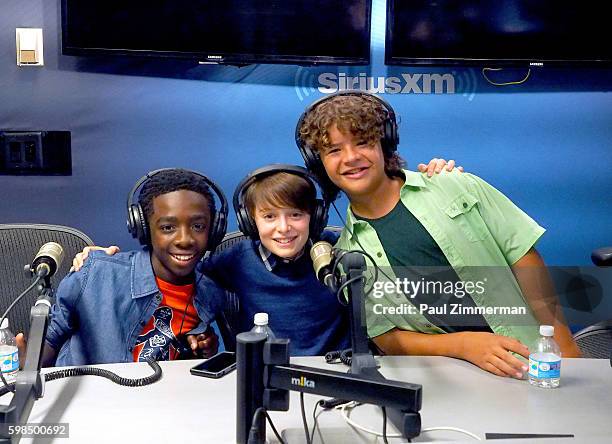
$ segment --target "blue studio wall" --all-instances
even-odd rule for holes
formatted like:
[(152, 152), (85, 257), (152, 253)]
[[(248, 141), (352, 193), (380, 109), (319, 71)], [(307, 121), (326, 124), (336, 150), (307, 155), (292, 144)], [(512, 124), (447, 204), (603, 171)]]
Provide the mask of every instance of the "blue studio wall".
[[(231, 196), (234, 187), (248, 171), (270, 162), (302, 163), (293, 140), (294, 126), (305, 105), (324, 95), (332, 80), (354, 77), (374, 88), (390, 77), (396, 77), (403, 91), (389, 90), (382, 96), (392, 104), (400, 117), (401, 151), (411, 167), (432, 157), (454, 158), (468, 170), (494, 184), (549, 230), (538, 246), (548, 264), (587, 265), (591, 249), (612, 244), (612, 122), (611, 71), (606, 69), (537, 68), (523, 84), (495, 88), (484, 79), (479, 68), (401, 68), (384, 66), (385, 2), (373, 1), (372, 63), (363, 67), (303, 67), (283, 65), (201, 66), (184, 61), (131, 58), (81, 58), (60, 55), (60, 1), (26, 0), (3, 0), (0, 9), (0, 129), (68, 130), (72, 131), (73, 176), (66, 177), (28, 177), (0, 176), (0, 223), (29, 222), (62, 224), (78, 227), (101, 245), (116, 243), (126, 250), (137, 246), (125, 229), (125, 197), (135, 180), (149, 170), (180, 165), (207, 173)], [(17, 67), (15, 61), (15, 27), (43, 27), (45, 50), (45, 67)], [(494, 73), (499, 82), (525, 77), (526, 69)], [(438, 84), (428, 76), (436, 74), (446, 79)], [(232, 215), (230, 229), (237, 228)]]

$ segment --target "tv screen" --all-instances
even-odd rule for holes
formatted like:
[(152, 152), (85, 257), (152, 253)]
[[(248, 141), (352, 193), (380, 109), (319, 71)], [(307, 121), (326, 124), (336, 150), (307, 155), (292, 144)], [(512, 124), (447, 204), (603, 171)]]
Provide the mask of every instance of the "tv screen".
[(216, 0), (132, 0), (127, 2), (112, 0), (62, 0), (62, 54), (74, 55), (117, 54), (189, 58), (205, 62), (236, 64), (253, 63), (325, 64), (369, 64), (371, 0)]
[(439, 0), (434, 1), (418, 0), (389, 0), (387, 10), (386, 49), (385, 55), (386, 65), (455, 65), (492, 65), (569, 64), (612, 61), (612, 52), (608, 33), (609, 19), (599, 4), (591, 2), (584, 3), (573, 0), (504, 0), (475, 1)]

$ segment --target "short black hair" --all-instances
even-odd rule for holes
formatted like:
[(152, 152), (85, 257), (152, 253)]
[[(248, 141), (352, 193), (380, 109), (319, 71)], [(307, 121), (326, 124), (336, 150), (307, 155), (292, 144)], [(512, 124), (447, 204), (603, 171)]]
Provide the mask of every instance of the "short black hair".
[(216, 210), (215, 201), (209, 186), (205, 179), (201, 176), (190, 171), (182, 169), (170, 169), (160, 172), (154, 175), (148, 180), (144, 184), (139, 195), (139, 202), (143, 210), (145, 216), (148, 220), (153, 213), (153, 199), (161, 195), (176, 191), (183, 190), (193, 191), (202, 195), (206, 198), (212, 220)]

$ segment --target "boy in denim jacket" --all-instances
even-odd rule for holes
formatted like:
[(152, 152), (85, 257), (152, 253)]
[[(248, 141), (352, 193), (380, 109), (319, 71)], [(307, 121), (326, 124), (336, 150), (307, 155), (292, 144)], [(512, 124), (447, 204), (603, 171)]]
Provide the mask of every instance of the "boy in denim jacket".
[[(138, 238), (148, 246), (143, 251), (132, 251), (109, 256), (100, 252), (93, 252), (90, 258), (78, 272), (71, 273), (60, 283), (52, 310), (43, 355), (43, 366), (59, 366), (141, 361), (151, 358), (158, 360), (176, 359), (182, 354), (189, 356), (201, 355), (209, 356), (216, 352), (218, 340), (208, 325), (221, 309), (224, 298), (222, 290), (195, 268), (206, 249), (211, 248), (209, 236), (217, 221), (215, 203), (207, 180), (197, 173), (179, 169), (167, 169), (148, 174), (139, 196), (139, 203), (144, 222), (142, 226), (143, 236)], [(22, 350), (26, 346), (22, 335), (18, 335), (18, 344)]]

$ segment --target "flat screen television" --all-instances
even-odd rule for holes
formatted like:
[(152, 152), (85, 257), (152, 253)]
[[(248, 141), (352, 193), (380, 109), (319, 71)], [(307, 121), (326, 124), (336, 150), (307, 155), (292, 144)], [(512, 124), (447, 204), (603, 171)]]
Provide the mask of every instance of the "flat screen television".
[(524, 66), (591, 64), (608, 65), (612, 59), (612, 48), (609, 35), (610, 19), (604, 11), (604, 3), (555, 0), (388, 0), (385, 60), (388, 65), (503, 65)]
[(122, 1), (112, 0), (62, 0), (62, 53), (69, 55), (136, 55), (185, 58), (212, 63), (238, 64), (259, 63), (311, 64), (343, 64), (368, 65), (370, 57), (371, 0), (141, 0)]

